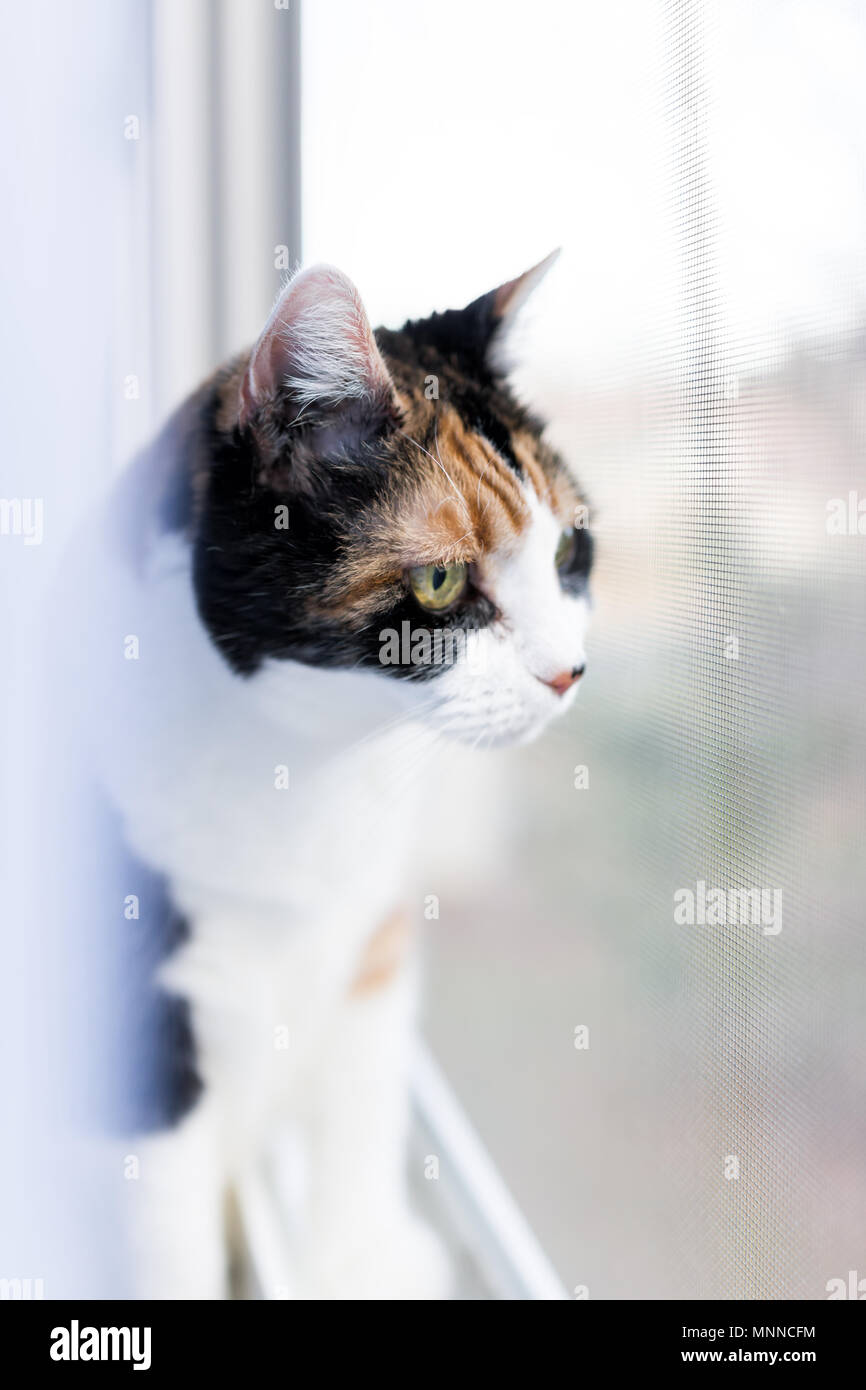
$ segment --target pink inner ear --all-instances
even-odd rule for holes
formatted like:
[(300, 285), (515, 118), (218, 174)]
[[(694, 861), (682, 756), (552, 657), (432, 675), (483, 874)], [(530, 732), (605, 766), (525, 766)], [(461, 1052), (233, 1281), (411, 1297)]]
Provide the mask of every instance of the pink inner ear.
[(252, 354), (241, 388), (241, 424), (245, 424), (262, 405), (281, 396), (294, 403), (297, 413), (314, 403), (334, 407), (344, 402), (365, 400), (383, 404), (393, 397), (393, 385), (374, 338), (361, 298), (352, 282), (336, 268), (322, 264), (299, 273), (283, 291)]
[(540, 262), (516, 278), (501, 285), (493, 292), (494, 296), (493, 304), (495, 318), (506, 319), (516, 312), (538, 285), (559, 257), (561, 249), (557, 248)]

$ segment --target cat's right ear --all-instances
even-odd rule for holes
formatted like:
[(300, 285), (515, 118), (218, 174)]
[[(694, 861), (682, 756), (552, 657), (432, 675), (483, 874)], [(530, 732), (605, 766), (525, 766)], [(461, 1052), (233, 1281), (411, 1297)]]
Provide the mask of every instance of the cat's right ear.
[(331, 448), (343, 429), (347, 437), (374, 432), (397, 410), (393, 383), (380, 353), (357, 289), (341, 271), (326, 264), (300, 271), (283, 290), (253, 351), (241, 385), (239, 422), (242, 428), (269, 417), (283, 427), (309, 425), (326, 431)]
[(508, 348), (509, 335), (521, 308), (560, 257), (560, 251), (558, 247), (541, 261), (522, 274), (475, 300), (462, 311), (466, 335), (493, 370), (507, 375), (511, 364)]

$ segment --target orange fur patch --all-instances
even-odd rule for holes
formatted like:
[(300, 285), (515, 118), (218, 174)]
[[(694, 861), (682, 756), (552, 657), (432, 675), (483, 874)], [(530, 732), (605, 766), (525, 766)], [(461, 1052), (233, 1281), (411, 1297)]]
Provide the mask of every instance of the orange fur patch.
[(408, 916), (403, 909), (397, 909), (384, 920), (368, 941), (350, 988), (350, 996), (362, 997), (386, 986), (398, 973), (407, 959), (410, 940), (410, 924)]
[[(324, 610), (360, 625), (388, 599), (397, 600), (405, 571), (415, 565), (473, 563), (486, 553), (510, 548), (526, 525), (530, 514), (521, 484), (511, 468), (482, 436), (468, 430), (458, 413), (446, 403), (437, 410), (433, 433), (415, 401), (403, 401), (408, 406), (403, 441), (416, 452), (411, 488), (399, 489), (366, 518), (366, 533), (348, 547), (325, 597)], [(540, 465), (534, 459), (526, 474), (538, 485), (546, 486)]]

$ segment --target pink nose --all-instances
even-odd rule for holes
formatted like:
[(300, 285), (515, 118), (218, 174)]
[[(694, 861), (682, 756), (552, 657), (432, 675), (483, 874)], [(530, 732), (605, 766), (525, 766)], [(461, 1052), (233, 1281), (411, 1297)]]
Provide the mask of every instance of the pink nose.
[(553, 678), (543, 682), (560, 695), (563, 695), (581, 678), (585, 671), (585, 664), (562, 672)]

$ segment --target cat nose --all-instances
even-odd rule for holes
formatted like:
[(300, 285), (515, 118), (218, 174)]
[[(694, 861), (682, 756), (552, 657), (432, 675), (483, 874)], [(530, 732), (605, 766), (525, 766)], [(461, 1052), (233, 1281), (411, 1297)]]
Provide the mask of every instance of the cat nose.
[(558, 694), (563, 695), (581, 678), (587, 667), (583, 664), (560, 673), (550, 680), (542, 681)]

